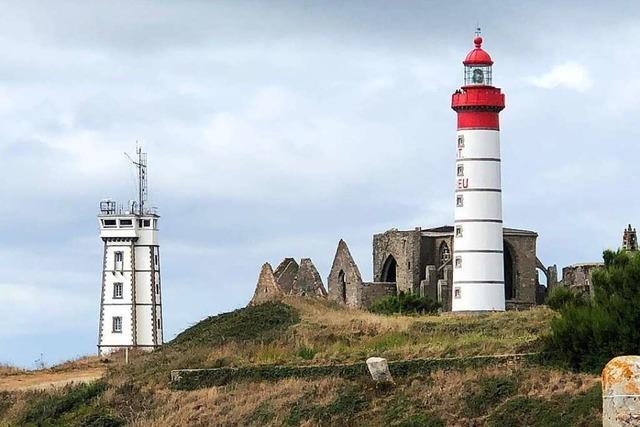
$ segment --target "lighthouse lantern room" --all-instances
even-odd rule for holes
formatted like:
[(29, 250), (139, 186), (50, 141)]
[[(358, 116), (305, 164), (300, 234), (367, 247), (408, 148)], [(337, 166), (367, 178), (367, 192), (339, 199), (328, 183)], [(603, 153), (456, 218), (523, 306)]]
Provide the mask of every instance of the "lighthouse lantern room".
[(452, 311), (501, 311), (505, 309), (501, 180), (501, 166), (499, 131), (499, 113), (504, 107), (504, 96), (499, 88), (492, 86), (492, 61), (490, 55), (482, 49), (482, 39), (478, 33), (474, 40), (475, 46), (464, 60), (464, 85), (452, 95), (452, 107), (457, 115), (455, 210), (455, 225), (453, 255)]

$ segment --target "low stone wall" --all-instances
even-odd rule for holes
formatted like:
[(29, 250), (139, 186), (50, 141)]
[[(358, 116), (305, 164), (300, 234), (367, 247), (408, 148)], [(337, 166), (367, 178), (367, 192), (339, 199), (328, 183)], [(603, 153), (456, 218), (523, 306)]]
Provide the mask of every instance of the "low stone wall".
[(395, 282), (364, 282), (362, 290), (362, 307), (367, 310), (374, 302), (388, 296), (393, 296), (397, 294), (397, 288)]
[[(171, 388), (179, 390), (189, 390), (217, 386), (223, 386), (234, 382), (247, 381), (275, 381), (287, 378), (317, 378), (333, 376), (347, 379), (370, 378), (366, 362), (344, 365), (298, 366), (254, 366), (238, 368), (194, 369), (171, 370)], [(525, 353), (519, 354), (447, 358), (416, 359), (403, 361), (389, 362), (389, 368), (393, 377), (402, 377), (415, 374), (422, 374), (442, 369), (458, 370), (463, 369), (473, 369), (485, 366), (500, 366), (518, 363), (526, 363), (537, 364), (544, 360), (544, 354), (538, 353)]]

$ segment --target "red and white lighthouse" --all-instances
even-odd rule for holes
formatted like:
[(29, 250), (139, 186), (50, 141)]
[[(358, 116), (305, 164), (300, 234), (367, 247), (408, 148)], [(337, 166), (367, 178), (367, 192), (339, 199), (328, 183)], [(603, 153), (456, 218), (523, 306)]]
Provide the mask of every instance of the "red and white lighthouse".
[(455, 217), (455, 228), (454, 235), (452, 311), (505, 311), (501, 183), (501, 168), (499, 130), (499, 114), (505, 105), (505, 98), (501, 90), (492, 85), (492, 58), (481, 47), (483, 40), (478, 34), (474, 40), (475, 48), (469, 52), (464, 61), (464, 85), (452, 95), (452, 108), (457, 114)]

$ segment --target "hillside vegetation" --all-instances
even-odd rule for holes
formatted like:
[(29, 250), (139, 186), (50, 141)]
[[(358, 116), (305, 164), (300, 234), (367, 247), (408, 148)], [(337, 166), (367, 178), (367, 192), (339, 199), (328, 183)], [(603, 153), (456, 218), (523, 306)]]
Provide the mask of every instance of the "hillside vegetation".
[(505, 366), (431, 371), (397, 378), (396, 386), (377, 387), (366, 377), (352, 379), (330, 376), (319, 378), (291, 378), (268, 381), (246, 381), (191, 391), (178, 391), (171, 388), (168, 375), (172, 369), (212, 367), (252, 367), (258, 365), (304, 366), (361, 362), (371, 356), (382, 356), (394, 361), (418, 358), (487, 355), (541, 351), (554, 312), (544, 308), (521, 312), (494, 313), (477, 316), (383, 316), (356, 310), (347, 310), (322, 300), (291, 299), (284, 303), (269, 303), (208, 318), (188, 329), (155, 353), (134, 355), (130, 365), (113, 364), (102, 382), (50, 392), (18, 392), (0, 396), (0, 407), (0, 425), (51, 425), (116, 426), (125, 423), (138, 426), (193, 425), (286, 425), (364, 425), (415, 426), (484, 425), (491, 426), (536, 425), (544, 426), (599, 425), (600, 388), (597, 376), (572, 373), (524, 363), (513, 363)]

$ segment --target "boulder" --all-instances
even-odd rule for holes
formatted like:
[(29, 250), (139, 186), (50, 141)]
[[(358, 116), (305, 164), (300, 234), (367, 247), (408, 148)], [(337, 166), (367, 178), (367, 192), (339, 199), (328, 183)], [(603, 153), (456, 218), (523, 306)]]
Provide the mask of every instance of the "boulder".
[(608, 362), (602, 372), (603, 408), (603, 427), (628, 427), (640, 425), (640, 356), (621, 356), (615, 358)]
[(387, 360), (385, 358), (377, 357), (371, 357), (366, 360), (368, 369), (371, 375), (373, 380), (378, 383), (394, 383), (393, 377), (392, 377), (389, 369)]

